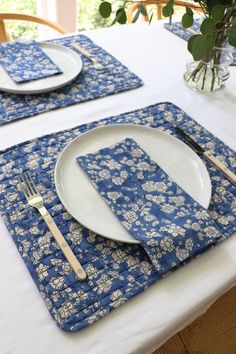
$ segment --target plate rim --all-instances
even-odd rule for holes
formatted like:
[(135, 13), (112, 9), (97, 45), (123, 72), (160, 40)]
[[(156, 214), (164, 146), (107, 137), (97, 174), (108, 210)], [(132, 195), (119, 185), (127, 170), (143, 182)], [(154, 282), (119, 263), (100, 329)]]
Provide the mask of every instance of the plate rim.
[[(50, 92), (58, 89), (68, 84), (76, 78), (81, 72), (83, 68), (83, 62), (80, 55), (76, 52), (70, 48), (67, 47), (60, 44), (44, 42), (38, 42), (41, 48), (42, 47), (55, 47), (60, 49), (61, 50), (69, 52), (72, 55), (77, 59), (80, 65), (78, 66), (80, 67), (77, 71), (73, 76), (62, 83), (61, 83), (49, 88), (45, 88), (39, 89), (40, 88), (34, 89), (28, 89), (22, 90), (22, 88), (16, 89), (9, 89), (5, 87), (2, 87), (0, 82), (0, 91), (14, 94), (23, 95), (34, 95), (42, 93)], [(39, 80), (43, 80), (46, 78), (40, 78), (42, 79), (37, 79)], [(47, 52), (46, 55), (48, 55)]]
[[(205, 209), (208, 209), (211, 200), (212, 192), (212, 185), (210, 177), (208, 170), (206, 166), (202, 160), (194, 150), (190, 148), (187, 144), (182, 141), (174, 136), (157, 128), (152, 127), (139, 124), (134, 124), (130, 123), (126, 124), (118, 123), (120, 124), (110, 124), (93, 128), (85, 132), (80, 134), (69, 142), (62, 150), (57, 158), (56, 163), (54, 169), (53, 178), (56, 191), (57, 195), (64, 207), (71, 216), (79, 223), (93, 232), (97, 234), (97, 231), (92, 228), (85, 225), (80, 221), (77, 218), (68, 206), (67, 203), (64, 203), (62, 198), (58, 187), (59, 183), (57, 181), (58, 168), (61, 159), (66, 150), (69, 149), (72, 144), (77, 140), (93, 131), (101, 130), (105, 128), (126, 126), (133, 127), (141, 127), (145, 129), (154, 131), (158, 130), (158, 133), (160, 133), (176, 140), (183, 145), (195, 155), (205, 171), (208, 179), (209, 191), (209, 199), (207, 205), (204, 206), (201, 204)], [(129, 244), (140, 244), (140, 241), (136, 240), (137, 239), (132, 240), (124, 241), (117, 240), (101, 233), (98, 234), (103, 237), (112, 241), (123, 242)]]

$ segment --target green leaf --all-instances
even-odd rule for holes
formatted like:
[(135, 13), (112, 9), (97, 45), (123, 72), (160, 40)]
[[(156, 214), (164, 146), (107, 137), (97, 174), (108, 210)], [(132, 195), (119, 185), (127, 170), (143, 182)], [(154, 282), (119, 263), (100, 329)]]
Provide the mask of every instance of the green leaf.
[(213, 31), (215, 28), (216, 23), (211, 18), (208, 18), (204, 19), (201, 25), (200, 30), (202, 34), (206, 34)]
[(138, 7), (138, 8), (132, 21), (132, 23), (135, 23), (138, 19), (141, 13), (141, 7)]
[(197, 37), (202, 36), (199, 34), (195, 35), (194, 35), (189, 38), (188, 43), (188, 50), (192, 55), (192, 50), (193, 44), (194, 42)]
[(100, 15), (104, 18), (108, 18), (111, 14), (112, 10), (112, 6), (110, 2), (105, 1), (101, 3), (99, 7), (99, 11)]
[(111, 25), (112, 26), (117, 22), (117, 18), (115, 17), (112, 22)]
[(193, 16), (193, 12), (191, 8), (187, 7), (186, 8), (186, 13), (191, 16)]
[[(235, 5), (232, 12), (232, 15), (234, 17), (236, 16), (236, 6)], [(236, 4), (235, 4), (236, 5)]]
[(212, 51), (213, 48), (215, 44), (215, 37), (212, 35), (207, 35), (206, 38), (206, 44), (207, 54), (211, 51)]
[(154, 13), (153, 12), (149, 18), (149, 25), (151, 23)]
[(143, 6), (141, 6), (139, 7), (142, 15), (146, 17), (148, 16), (146, 8)]
[(206, 53), (205, 44), (203, 37), (200, 35), (195, 39), (192, 45), (192, 54), (195, 61), (200, 60), (203, 58)]
[(225, 10), (225, 6), (221, 4), (217, 4), (219, 5), (215, 5), (212, 9), (211, 14), (212, 19), (217, 22), (222, 20), (224, 16)]
[(202, 59), (213, 49), (215, 41), (214, 37), (212, 36), (198, 35), (198, 37), (193, 41), (192, 46), (192, 53), (194, 60), (200, 60)]
[(121, 24), (125, 24), (127, 20), (126, 12), (125, 12), (124, 8), (121, 8), (117, 10), (116, 14), (116, 18), (115, 18), (117, 22)]
[(185, 28), (191, 27), (193, 24), (193, 15), (190, 15), (186, 12), (182, 17), (182, 26)]
[(167, 5), (164, 6), (162, 10), (162, 13), (164, 17), (169, 17), (173, 15), (174, 13), (174, 9), (173, 4), (172, 2), (168, 2)]
[(232, 26), (231, 26), (228, 31), (228, 38), (229, 44), (236, 47), (236, 25)]
[(232, 20), (232, 26), (235, 26), (236, 24), (236, 15)]

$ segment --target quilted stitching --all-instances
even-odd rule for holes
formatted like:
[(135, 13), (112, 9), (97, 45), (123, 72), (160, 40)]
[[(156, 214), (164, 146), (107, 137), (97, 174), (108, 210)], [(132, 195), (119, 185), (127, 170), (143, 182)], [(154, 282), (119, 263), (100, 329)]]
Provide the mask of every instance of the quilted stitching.
[[(152, 264), (143, 248), (138, 245), (128, 245), (105, 239), (87, 229), (74, 220), (66, 211), (57, 196), (53, 179), (53, 172), (58, 155), (69, 142), (80, 134), (98, 126), (112, 124), (140, 124), (154, 127), (175, 135), (174, 131), (169, 123), (173, 120), (207, 149), (211, 149), (216, 156), (228, 165), (230, 169), (236, 173), (236, 153), (194, 121), (178, 107), (170, 103), (161, 103), (100, 121), (82, 125), (74, 128), (40, 137), (11, 147), (1, 152), (0, 157), (0, 211), (15, 244), (35, 282), (52, 316), (60, 328), (67, 331), (77, 331), (101, 318), (169, 273), (158, 272)], [(23, 195), (17, 191), (17, 174), (29, 169), (43, 196), (47, 206), (55, 219), (63, 234), (86, 270), (89, 278), (84, 282), (78, 282), (36, 210), (28, 206)], [(221, 241), (236, 231), (236, 201), (236, 188), (212, 165), (206, 161), (211, 178), (213, 190), (209, 212), (221, 231)]]

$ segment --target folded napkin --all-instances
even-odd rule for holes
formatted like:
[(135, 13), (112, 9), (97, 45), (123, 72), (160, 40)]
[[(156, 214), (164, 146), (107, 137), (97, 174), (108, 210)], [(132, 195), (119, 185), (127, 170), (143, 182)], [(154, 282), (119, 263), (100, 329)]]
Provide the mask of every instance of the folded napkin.
[(172, 180), (149, 156), (134, 140), (128, 138), (110, 147), (104, 148), (95, 153), (91, 153), (85, 156), (79, 156), (77, 160), (82, 169), (86, 172), (92, 183), (120, 221), (133, 237), (140, 241), (155, 267), (160, 271), (167, 271), (182, 262), (193, 257), (215, 243), (220, 236), (217, 226), (207, 211)]
[(0, 45), (0, 64), (7, 72), (10, 76), (15, 82), (20, 83), (47, 77), (57, 74), (62, 73), (61, 69), (47, 56), (36, 41), (32, 40), (22, 39), (17, 41), (4, 43)]

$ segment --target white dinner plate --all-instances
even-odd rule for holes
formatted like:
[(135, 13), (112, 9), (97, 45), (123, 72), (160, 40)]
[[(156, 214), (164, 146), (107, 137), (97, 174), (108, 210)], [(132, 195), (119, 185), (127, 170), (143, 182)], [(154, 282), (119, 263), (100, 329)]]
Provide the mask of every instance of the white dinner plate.
[(69, 83), (81, 72), (82, 68), (82, 61), (79, 55), (72, 50), (66, 47), (60, 45), (48, 43), (40, 43), (41, 48), (52, 60), (61, 70), (62, 74), (55, 75), (45, 78), (34, 80), (24, 83), (15, 83), (0, 64), (0, 90), (11, 93), (22, 94), (35, 94), (47, 92), (57, 89)]
[(172, 136), (157, 129), (152, 128), (139, 125), (111, 125), (96, 128), (80, 135), (67, 145), (60, 155), (57, 161), (54, 174), (57, 193), (61, 201), (67, 210), (75, 219), (88, 228), (100, 235), (113, 240), (129, 243), (139, 243), (139, 241), (135, 240), (122, 225), (96, 190), (76, 161), (76, 157), (90, 153), (102, 148), (107, 147), (127, 137), (132, 138), (150, 155), (151, 159), (158, 163), (180, 186), (204, 207), (207, 208), (210, 202), (211, 194), (211, 184), (208, 172), (204, 164), (197, 154), (184, 143)]

